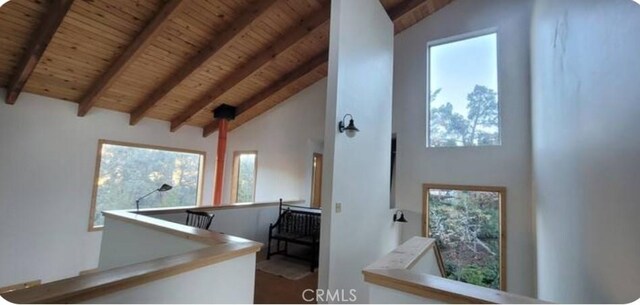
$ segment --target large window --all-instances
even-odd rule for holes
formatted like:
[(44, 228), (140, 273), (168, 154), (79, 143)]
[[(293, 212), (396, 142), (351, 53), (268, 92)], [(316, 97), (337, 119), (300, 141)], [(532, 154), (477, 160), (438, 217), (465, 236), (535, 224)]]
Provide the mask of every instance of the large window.
[(424, 188), (423, 235), (436, 239), (444, 264), (443, 268), (447, 278), (495, 289), (506, 289), (504, 243), (505, 228), (504, 212), (506, 189), (502, 187), (439, 185), (425, 184)]
[(233, 202), (253, 202), (255, 199), (256, 175), (257, 163), (257, 152), (253, 151), (249, 152), (236, 152), (234, 153), (231, 197)]
[(498, 99), (497, 33), (493, 33), (465, 39), (452, 41), (431, 43), (428, 47), (428, 119), (427, 144), (432, 147), (480, 146), (501, 145), (499, 104)]
[(165, 184), (172, 185), (172, 190), (154, 193), (139, 202), (140, 208), (170, 207), (179, 206), (192, 206), (200, 204), (202, 178), (204, 163), (205, 153), (201, 152), (169, 148), (100, 140), (99, 142), (94, 189), (90, 219), (90, 230), (101, 228), (105, 222), (101, 211), (135, 208), (137, 199), (143, 196)]

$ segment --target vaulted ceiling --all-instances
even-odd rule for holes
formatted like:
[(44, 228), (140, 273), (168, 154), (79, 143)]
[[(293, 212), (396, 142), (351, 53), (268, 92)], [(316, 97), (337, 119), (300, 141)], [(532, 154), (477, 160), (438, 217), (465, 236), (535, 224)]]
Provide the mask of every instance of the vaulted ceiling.
[[(326, 76), (327, 68), (330, 0), (37, 0), (12, 0), (0, 8), (0, 87), (7, 88), (6, 103), (20, 103), (19, 94), (23, 91), (78, 103), (78, 116), (89, 116), (95, 107), (130, 113), (130, 124), (134, 125), (148, 117), (171, 122), (171, 132), (185, 125), (202, 127), (204, 136), (214, 133), (217, 126), (211, 114), (212, 109), (223, 103), (238, 107), (238, 117), (230, 123), (230, 129), (240, 126)], [(399, 33), (446, 5), (453, 0), (381, 0)]]

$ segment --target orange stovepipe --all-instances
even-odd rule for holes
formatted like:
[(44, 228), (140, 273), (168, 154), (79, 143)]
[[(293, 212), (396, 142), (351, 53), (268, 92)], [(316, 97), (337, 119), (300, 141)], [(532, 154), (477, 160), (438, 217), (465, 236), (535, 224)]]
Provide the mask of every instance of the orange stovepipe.
[(224, 165), (226, 150), (227, 140), (228, 124), (228, 120), (224, 119), (220, 119), (218, 129), (218, 143), (216, 159), (216, 174), (214, 190), (213, 205), (217, 206), (221, 205), (224, 170)]

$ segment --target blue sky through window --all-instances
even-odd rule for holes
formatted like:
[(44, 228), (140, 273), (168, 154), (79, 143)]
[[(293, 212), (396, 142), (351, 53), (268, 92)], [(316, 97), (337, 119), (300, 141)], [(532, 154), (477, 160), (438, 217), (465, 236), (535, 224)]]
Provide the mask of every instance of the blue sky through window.
[(439, 88), (442, 89), (437, 98), (431, 106), (435, 107), (440, 106), (448, 102), (452, 104), (455, 111), (467, 116), (467, 94), (473, 91), (476, 84), (485, 86), (497, 92), (497, 62), (496, 33), (440, 45), (432, 46), (430, 50), (430, 87), (431, 93)]
[(483, 35), (456, 41), (430, 46), (428, 54), (429, 58), (429, 69), (428, 78), (430, 95), (440, 90), (434, 100), (429, 104), (430, 118), (429, 128), (430, 138), (430, 146), (467, 146), (500, 145), (498, 101), (497, 42), (497, 33)]

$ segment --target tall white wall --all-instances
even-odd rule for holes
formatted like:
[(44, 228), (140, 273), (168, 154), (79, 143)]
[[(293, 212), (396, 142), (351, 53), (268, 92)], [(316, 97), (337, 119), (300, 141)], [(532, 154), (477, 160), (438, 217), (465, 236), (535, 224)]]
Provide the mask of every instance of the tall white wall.
[[(231, 131), (228, 137), (227, 156), (225, 162), (225, 176), (223, 196), (223, 202), (230, 202), (232, 165), (233, 165), (233, 151), (258, 151), (257, 162), (257, 184), (255, 198), (256, 202), (273, 201), (279, 198), (294, 200), (303, 200), (310, 203), (312, 158), (314, 152), (322, 153), (322, 146), (324, 134), (324, 127), (326, 96), (326, 80), (322, 80), (310, 86), (268, 112)], [(217, 131), (210, 138), (217, 138)]]
[(181, 254), (209, 247), (210, 245), (178, 236), (163, 232), (155, 228), (150, 228), (146, 226), (132, 223), (108, 216), (105, 220), (105, 225), (100, 249), (99, 268), (100, 271), (148, 261), (159, 258)]
[(640, 87), (638, 75), (640, 68), (640, 6), (630, 0), (537, 0), (535, 6), (531, 38), (532, 44), (533, 181), (536, 206), (538, 249), (538, 294), (540, 298), (563, 303), (627, 303), (640, 297), (640, 242), (639, 233), (640, 197), (637, 190), (640, 183)]
[[(507, 187), (506, 221), (507, 291), (532, 296), (535, 290), (535, 252), (532, 215), (530, 170), (531, 154), (530, 118), (529, 33), (532, 1), (523, 0), (456, 0), (436, 13), (396, 36), (394, 82), (393, 130), (397, 135), (396, 205), (400, 209), (404, 209), (409, 223), (403, 225), (403, 240), (421, 234), (422, 196), (422, 183), (503, 186)], [(490, 28), (496, 28), (498, 35), (498, 56), (499, 98), (501, 113), (502, 147), (426, 148), (426, 94), (427, 74), (426, 68), (427, 42)]]
[[(186, 127), (175, 133), (169, 132), (168, 123), (146, 119), (134, 127), (129, 126), (128, 115), (95, 108), (84, 119), (76, 116), (77, 104), (26, 93), (22, 93), (16, 105), (11, 106), (0, 102), (0, 246), (0, 286), (41, 278), (44, 282), (77, 275), (79, 271), (97, 267), (100, 246), (101, 232), (87, 232), (88, 227), (98, 140), (102, 138), (106, 139), (207, 151), (207, 160), (203, 199), (210, 200), (215, 138), (204, 139), (199, 128)], [(4, 97), (5, 91), (0, 88), (0, 95)]]
[[(348, 297), (351, 289), (356, 289), (357, 302), (368, 302), (368, 291), (361, 272), (364, 267), (381, 257), (398, 245), (398, 231), (392, 221), (392, 212), (389, 208), (389, 189), (393, 53), (393, 26), (379, 1), (359, 0), (336, 0), (331, 3), (331, 28), (324, 150), (323, 181), (322, 197), (326, 199), (323, 206), (319, 277), (319, 287), (331, 289), (332, 293), (344, 288), (344, 295)], [(337, 131), (338, 122), (347, 113), (351, 113), (360, 132), (352, 139)], [(341, 212), (336, 211), (337, 203), (341, 203)]]
[[(186, 126), (175, 133), (169, 132), (168, 122), (146, 119), (132, 128), (127, 114), (96, 108), (83, 118), (76, 117), (77, 104), (27, 93), (23, 93), (14, 107), (0, 102), (0, 246), (0, 286), (36, 279), (49, 281), (77, 275), (79, 271), (97, 267), (102, 232), (87, 232), (93, 184), (98, 139), (106, 139), (206, 151), (204, 190), (202, 200), (203, 205), (211, 205), (217, 133), (203, 139), (201, 129)], [(322, 81), (304, 90), (273, 109), (230, 133), (223, 202), (229, 202), (232, 154), (234, 150), (258, 150), (258, 171), (256, 201), (273, 201), (279, 198), (309, 200), (310, 194), (311, 160), (313, 152), (322, 150), (326, 83)], [(5, 90), (0, 88), (0, 96), (4, 96)]]

